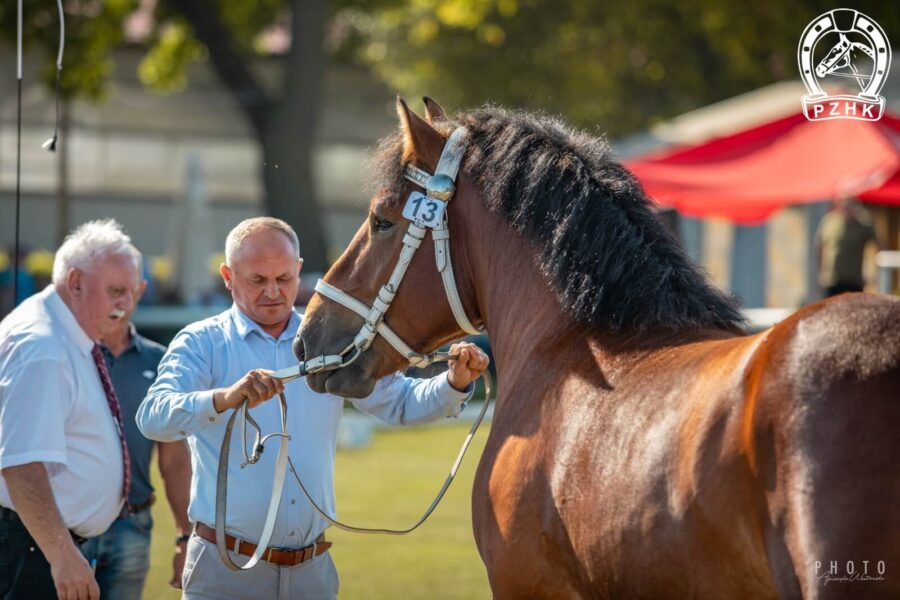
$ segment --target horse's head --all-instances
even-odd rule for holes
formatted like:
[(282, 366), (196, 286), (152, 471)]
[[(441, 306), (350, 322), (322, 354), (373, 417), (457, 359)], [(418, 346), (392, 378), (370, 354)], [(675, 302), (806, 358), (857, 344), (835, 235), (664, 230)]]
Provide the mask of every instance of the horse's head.
[(840, 68), (846, 67), (849, 63), (847, 54), (852, 44), (844, 33), (840, 33), (838, 42), (830, 49), (828, 53), (815, 67), (816, 75), (821, 78)]
[[(428, 121), (414, 114), (401, 98), (397, 104), (401, 132), (383, 143), (376, 176), (381, 181), (370, 203), (368, 216), (345, 251), (324, 277), (325, 282), (371, 307), (375, 301), (382, 286), (388, 282), (397, 264), (410, 223), (402, 214), (407, 199), (413, 191), (424, 192), (424, 188), (403, 178), (404, 167), (411, 165), (433, 174), (452, 127), (437, 103), (426, 98)], [(416, 352), (428, 352), (462, 334), (446, 298), (441, 277), (436, 268), (433, 232), (429, 231), (413, 256), (384, 318), (384, 322)], [(302, 328), (294, 342), (294, 351), (300, 360), (339, 353), (350, 345), (363, 326), (363, 317), (321, 294), (314, 295), (307, 308)], [(364, 397), (370, 394), (377, 379), (408, 366), (408, 359), (393, 348), (379, 335), (355, 361), (341, 369), (310, 374), (307, 380), (313, 390), (348, 397)], [(461, 172), (456, 180), (456, 194), (446, 208), (452, 234), (453, 252), (465, 245), (465, 228), (459, 220), (474, 191)], [(466, 274), (467, 262), (465, 254), (453, 255), (455, 277), (466, 313), (473, 315), (474, 298)]]

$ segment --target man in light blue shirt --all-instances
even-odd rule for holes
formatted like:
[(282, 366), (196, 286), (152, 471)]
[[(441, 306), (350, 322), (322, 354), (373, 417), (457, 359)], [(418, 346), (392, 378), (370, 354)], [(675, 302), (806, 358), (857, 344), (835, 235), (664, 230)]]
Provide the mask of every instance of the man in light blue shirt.
[[(297, 364), (291, 346), (302, 319), (292, 308), (299, 288), (299, 271), (302, 266), (296, 234), (285, 222), (276, 219), (260, 218), (243, 221), (228, 235), (222, 276), (235, 301), (231, 310), (188, 326), (176, 336), (160, 364), (158, 376), (137, 413), (137, 424), (146, 437), (159, 441), (189, 440), (193, 470), (188, 517), (197, 525), (188, 545), (183, 577), (184, 598), (335, 598), (338, 587), (337, 574), (321, 535), (328, 524), (315, 512), (292, 477), (286, 480), (270, 547), (300, 549), (316, 544), (313, 552), (300, 552), (284, 565), (261, 564), (249, 571), (232, 572), (222, 564), (216, 552), (214, 535), (216, 478), (220, 448), (230, 411), (246, 398), (263, 432), (280, 431), (280, 412), (277, 403), (266, 401), (283, 389), (288, 402), (289, 453), (311, 495), (327, 512), (334, 514), (333, 472), (336, 437), (344, 399), (312, 392), (303, 378), (286, 384), (271, 377), (271, 371)], [(472, 388), (472, 383), (487, 366), (487, 357), (473, 344), (459, 344), (454, 350), (460, 354), (447, 373), (428, 380), (414, 380), (397, 374), (383, 379), (368, 398), (353, 401), (356, 407), (391, 424), (414, 424), (458, 415)], [(268, 452), (251, 468), (241, 469), (235, 460), (229, 465), (226, 544), (240, 551), (232, 556), (243, 563), (252, 552), (263, 527), (275, 464), (276, 452)], [(239, 436), (233, 436), (231, 455), (241, 456)]]

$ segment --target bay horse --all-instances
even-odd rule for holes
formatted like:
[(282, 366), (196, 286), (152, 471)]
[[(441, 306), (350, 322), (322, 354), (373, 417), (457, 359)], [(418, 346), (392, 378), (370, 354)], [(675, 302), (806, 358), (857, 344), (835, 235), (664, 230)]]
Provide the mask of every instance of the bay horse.
[[(465, 126), (469, 140), (453, 199), (447, 206), (455, 279), (466, 315), (489, 333), (500, 386), (491, 429), (475, 477), (472, 498), (473, 530), (495, 598), (771, 598), (900, 597), (900, 300), (882, 296), (852, 293), (808, 306), (766, 331), (748, 336), (738, 308), (709, 283), (654, 214), (652, 202), (602, 139), (573, 130), (551, 117), (488, 107), (450, 117), (428, 98), (426, 118), (419, 117), (399, 98), (400, 130), (382, 142), (373, 167), (374, 194), (366, 221), (324, 280), (370, 306), (394, 267), (408, 222), (401, 214), (407, 195), (423, 189), (403, 178), (406, 164), (433, 173), (450, 131)], [(463, 335), (445, 296), (432, 247), (426, 242), (412, 260), (384, 321), (417, 351), (432, 350)], [(334, 353), (349, 345), (363, 319), (319, 294), (311, 300), (294, 348), (299, 358)], [(347, 397), (366, 397), (378, 379), (407, 366), (407, 360), (379, 338), (348, 368), (309, 375), (310, 388)]]

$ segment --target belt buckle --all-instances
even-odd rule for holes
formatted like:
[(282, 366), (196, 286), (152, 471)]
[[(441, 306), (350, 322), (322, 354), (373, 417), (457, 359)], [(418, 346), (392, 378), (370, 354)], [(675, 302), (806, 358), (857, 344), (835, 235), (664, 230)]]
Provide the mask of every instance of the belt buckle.
[(70, 533), (73, 540), (78, 546), (84, 545), (88, 540), (88, 538), (83, 537), (70, 530)]
[(275, 563), (271, 562), (271, 558), (274, 551), (282, 552), (283, 553), (298, 552), (298, 550), (290, 548), (282, 547), (278, 547), (270, 546), (267, 551), (267, 556), (265, 560), (266, 564), (273, 566), (282, 566)]

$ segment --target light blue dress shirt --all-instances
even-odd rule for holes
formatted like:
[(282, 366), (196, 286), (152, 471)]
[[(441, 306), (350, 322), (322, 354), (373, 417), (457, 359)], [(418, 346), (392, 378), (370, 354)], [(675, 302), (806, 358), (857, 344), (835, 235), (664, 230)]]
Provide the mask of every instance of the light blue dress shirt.
[[(191, 521), (214, 526), (216, 478), (221, 443), (231, 410), (218, 414), (213, 406), (213, 389), (230, 386), (254, 368), (277, 370), (297, 364), (291, 345), (302, 319), (294, 312), (286, 329), (276, 340), (234, 306), (230, 310), (186, 327), (174, 338), (160, 364), (158, 375), (135, 416), (139, 429), (150, 439), (167, 442), (186, 438), (190, 447), (193, 471), (188, 515)], [(336, 439), (344, 401), (341, 397), (313, 392), (302, 378), (286, 384), (289, 454), (307, 489), (325, 511), (335, 515), (333, 476)], [(352, 402), (357, 408), (393, 425), (421, 423), (458, 415), (473, 389), (461, 393), (450, 386), (445, 373), (431, 379), (412, 379), (398, 374), (381, 379), (369, 397)], [(274, 437), (258, 463), (241, 469), (242, 454), (237, 422), (231, 444), (228, 480), (227, 529), (230, 534), (255, 543), (261, 533), (270, 496), (278, 441)], [(301, 547), (311, 543), (329, 525), (313, 509), (290, 473), (285, 484), (271, 545), (282, 547)], [(277, 397), (251, 410), (252, 415), (265, 433), (280, 431), (280, 413)]]

